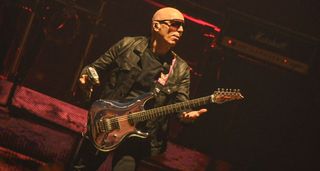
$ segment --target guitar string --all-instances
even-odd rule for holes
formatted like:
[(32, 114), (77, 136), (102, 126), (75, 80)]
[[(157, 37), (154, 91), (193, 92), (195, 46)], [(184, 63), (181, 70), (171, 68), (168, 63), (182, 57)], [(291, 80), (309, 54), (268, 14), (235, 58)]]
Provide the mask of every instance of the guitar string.
[[(110, 122), (111, 124), (129, 120), (129, 115), (134, 116), (132, 115), (137, 115), (147, 112), (145, 111), (140, 111), (136, 113), (132, 113), (128, 115), (120, 116), (112, 118), (110, 118)], [(211, 100), (209, 99), (205, 99), (211, 96), (207, 96), (202, 98), (192, 100), (190, 101), (194, 101), (196, 103), (201, 103), (200, 99), (201, 100)], [(152, 110), (159, 110), (161, 108), (166, 108), (169, 106), (163, 106), (161, 107), (149, 110), (149, 112)], [(192, 108), (190, 107), (194, 104), (190, 103), (192, 104), (186, 104), (185, 107)], [(172, 106), (180, 104), (180, 105), (184, 105), (182, 104), (187, 102), (183, 102), (176, 104), (172, 104)], [(173, 113), (178, 111), (173, 111), (171, 112), (166, 112), (163, 114)], [(199, 100), (198, 101), (198, 102), (195, 101)]]
[[(211, 96), (209, 96), (191, 100), (188, 102), (183, 102), (175, 104), (170, 105), (168, 105), (172, 107), (176, 105), (181, 105), (185, 107), (183, 108), (189, 108), (193, 107), (191, 106), (197, 103), (203, 103), (208, 100), (210, 100), (210, 99)], [(132, 116), (141, 114), (147, 112), (145, 111), (140, 111), (136, 113), (132, 113), (128, 115), (120, 116), (112, 118), (110, 118), (110, 124), (115, 123), (123, 121), (129, 120), (128, 116), (130, 115)], [(167, 106), (163, 106), (161, 107), (160, 107), (148, 110), (148, 111), (152, 113), (151, 111), (161, 110), (161, 108), (168, 108), (169, 111), (170, 109), (170, 108)], [(168, 113), (172, 113), (177, 112), (179, 111), (166, 112), (166, 110), (164, 114)], [(183, 103), (187, 103), (187, 104), (185, 104)], [(188, 103), (190, 103), (192, 104), (188, 104)], [(171, 109), (171, 110), (175, 110), (173, 109)], [(198, 104), (201, 105), (203, 104)], [(115, 119), (117, 120), (112, 120)], [(190, 102), (194, 102), (192, 103)], [(183, 110), (182, 108), (181, 110)]]
[[(146, 111), (138, 111), (140, 112), (132, 113), (127, 115), (114, 117), (115, 118), (110, 118), (110, 122), (111, 124), (123, 121), (129, 120), (128, 116), (131, 115), (131, 116), (138, 115)], [(195, 103), (197, 103), (196, 101), (200, 101), (201, 102), (200, 100), (210, 100), (211, 96), (206, 96), (201, 98), (190, 100), (189, 102), (185, 101), (187, 102), (182, 102), (170, 105), (169, 106), (180, 105), (183, 105), (183, 103), (191, 103), (192, 104), (185, 104), (187, 108), (188, 107), (191, 108), (190, 106)], [(155, 109), (151, 109), (148, 111), (155, 110), (159, 110), (161, 108), (167, 108), (168, 106), (162, 106), (163, 107), (153, 108)], [(236, 95), (239, 96), (239, 94), (237, 91)], [(229, 94), (227, 95), (231, 95), (233, 94)], [(178, 111), (174, 111), (172, 112), (176, 112)], [(235, 95), (234, 93), (233, 96)], [(195, 102), (193, 103), (190, 102)], [(112, 120), (115, 119), (117, 120)], [(208, 98), (210, 99), (207, 99)]]
[[(111, 121), (109, 122), (114, 123), (119, 122), (127, 120), (129, 120), (129, 115), (132, 116), (136, 116), (147, 112), (145, 111), (138, 111), (140, 112), (132, 113), (127, 115), (115, 117), (114, 118), (110, 118)], [(148, 112), (153, 113), (152, 111), (155, 111), (161, 109), (159, 108), (163, 108), (161, 107), (157, 108), (148, 110)], [(164, 113), (168, 113), (177, 112), (177, 111), (168, 112), (164, 111)], [(117, 120), (112, 120), (112, 119), (116, 119)], [(189, 108), (192, 108), (190, 107), (186, 106)], [(170, 110), (169, 108), (168, 110)], [(161, 113), (163, 113), (162, 111)], [(155, 112), (154, 114), (156, 114)]]
[[(191, 108), (192, 106), (198, 104), (198, 106), (202, 105), (201, 103), (207, 104), (206, 103), (207, 100), (211, 101), (212, 99), (212, 95), (208, 96), (207, 96), (200, 98), (195, 99), (188, 101), (178, 103), (167, 106), (164, 106), (160, 107), (145, 111), (140, 111), (136, 113), (132, 113), (127, 115), (110, 118), (109, 125), (110, 123), (111, 127), (116, 123), (118, 123), (124, 121), (128, 121), (129, 119), (129, 115), (133, 116), (145, 113), (154, 111), (163, 109), (166, 110), (165, 108), (169, 108), (167, 109), (168, 111), (166, 112), (165, 110), (163, 114), (178, 112), (179, 110), (177, 110), (178, 107), (176, 106), (180, 106), (180, 110), (183, 110), (182, 108), (187, 109)], [(228, 93), (224, 93), (224, 95), (226, 95), (233, 96), (234, 97), (230, 99), (237, 99), (236, 97), (240, 98), (239, 99), (243, 98), (243, 97), (239, 91), (237, 92), (232, 92), (232, 94)], [(108, 125), (106, 122), (102, 122), (104, 128), (108, 127)], [(170, 112), (170, 107), (172, 107), (171, 110), (174, 110)], [(160, 116), (162, 115), (162, 112), (161, 111)], [(100, 127), (99, 125), (99, 129), (101, 129)], [(153, 114), (158, 114), (156, 113), (155, 113)], [(144, 119), (142, 120), (147, 120), (145, 119)], [(118, 119), (113, 119), (116, 118)]]

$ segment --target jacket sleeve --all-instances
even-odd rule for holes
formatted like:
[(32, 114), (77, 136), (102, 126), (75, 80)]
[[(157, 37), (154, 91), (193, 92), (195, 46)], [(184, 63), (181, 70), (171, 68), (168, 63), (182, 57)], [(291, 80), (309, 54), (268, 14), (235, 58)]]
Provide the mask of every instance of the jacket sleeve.
[(181, 78), (178, 85), (177, 90), (177, 94), (175, 98), (175, 103), (180, 102), (186, 101), (189, 100), (190, 88), (190, 70), (189, 66), (185, 64), (185, 66), (181, 68), (182, 69), (178, 72), (182, 73), (181, 76)]
[[(175, 103), (181, 102), (189, 100), (190, 88), (190, 67), (185, 63), (184, 62), (182, 69), (178, 72), (183, 74), (181, 74), (181, 79), (178, 85), (177, 94), (175, 98)], [(181, 123), (185, 123), (187, 124), (188, 122), (181, 120), (182, 114), (184, 112), (190, 112), (194, 110), (192, 109), (188, 109), (177, 113), (176, 117), (179, 118), (179, 119)]]
[(121, 52), (122, 53), (129, 47), (130, 43), (131, 42), (127, 42), (131, 39), (124, 37), (126, 38), (124, 38), (115, 44), (110, 48), (103, 54), (97, 59), (92, 63), (84, 67), (80, 75), (85, 74), (88, 72), (88, 67), (94, 67), (100, 76), (100, 73), (108, 69), (109, 66), (114, 62), (117, 57), (121, 56)]

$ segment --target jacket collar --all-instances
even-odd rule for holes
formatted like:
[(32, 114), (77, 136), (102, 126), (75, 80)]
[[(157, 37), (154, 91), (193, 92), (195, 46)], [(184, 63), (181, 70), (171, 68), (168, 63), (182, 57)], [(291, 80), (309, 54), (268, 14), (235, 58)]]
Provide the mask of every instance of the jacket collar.
[(144, 37), (143, 37), (141, 41), (137, 44), (137, 47), (136, 45), (133, 51), (135, 53), (139, 56), (141, 56), (148, 46), (149, 44), (150, 38)]
[[(142, 37), (141, 43), (140, 41), (139, 44), (135, 47), (134, 51), (137, 55), (141, 56), (141, 55), (146, 49), (147, 48), (148, 48), (150, 41), (150, 37)], [(173, 56), (174, 57), (178, 56), (177, 55), (173, 50), (170, 50), (170, 52)]]

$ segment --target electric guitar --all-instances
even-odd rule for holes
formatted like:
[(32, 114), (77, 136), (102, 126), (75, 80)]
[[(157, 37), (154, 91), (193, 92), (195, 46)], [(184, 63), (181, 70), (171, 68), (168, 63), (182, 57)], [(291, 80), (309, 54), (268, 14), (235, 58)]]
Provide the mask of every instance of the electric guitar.
[(240, 90), (223, 89), (219, 89), (212, 94), (212, 95), (194, 99), (169, 105), (146, 110), (144, 109), (146, 102), (153, 98), (153, 93), (147, 93), (127, 103), (121, 103), (116, 101), (102, 100), (103, 99), (98, 100), (93, 103), (89, 112), (89, 122), (88, 128), (90, 139), (95, 147), (101, 151), (108, 152), (116, 149), (121, 142), (127, 137), (135, 136), (141, 138), (147, 138), (148, 134), (140, 131), (135, 128), (136, 123), (147, 120), (175, 113), (210, 103), (216, 103), (220, 104), (229, 101), (242, 99), (245, 98), (241, 95)]

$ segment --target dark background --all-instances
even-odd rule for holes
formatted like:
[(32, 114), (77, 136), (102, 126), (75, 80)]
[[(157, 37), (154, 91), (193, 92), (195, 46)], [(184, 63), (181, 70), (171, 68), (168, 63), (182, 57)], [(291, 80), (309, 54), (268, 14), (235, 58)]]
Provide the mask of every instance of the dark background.
[[(250, 0), (239, 1), (231, 0), (193, 1), (185, 0), (161, 1), (125, 0), (107, 0), (103, 10), (99, 13), (103, 1), (59, 1), (38, 1), (34, 0), (10, 1), (4, 0), (0, 4), (1, 73), (16, 82), (48, 95), (77, 105), (72, 94), (73, 82), (82, 66), (91, 62), (117, 41), (124, 36), (148, 35), (151, 16), (159, 7), (149, 2), (155, 2), (168, 6), (175, 7), (192, 17), (206, 21), (219, 27), (222, 31), (218, 32), (208, 27), (186, 20), (186, 26), (184, 36), (176, 50), (192, 67), (192, 78), (191, 97), (194, 98), (211, 94), (217, 88), (240, 88), (246, 100), (232, 102), (221, 105), (211, 104), (206, 106), (209, 112), (202, 116), (193, 125), (185, 125), (172, 133), (172, 141), (207, 154), (214, 159), (229, 161), (235, 170), (316, 170), (320, 168), (318, 164), (319, 154), (319, 115), (320, 111), (319, 74), (319, 53), (320, 23), (319, 19), (320, 3), (315, 0), (285, 0), (281, 1), (271, 0), (256, 1)], [(231, 15), (230, 9), (236, 10), (259, 20), (251, 21), (253, 25), (263, 21), (272, 25), (272, 30), (279, 30), (279, 35), (287, 34), (309, 44), (316, 52), (299, 51), (299, 47), (293, 50), (302, 55), (295, 56), (295, 60), (302, 61), (311, 67), (307, 74), (302, 74), (268, 63), (253, 61), (249, 58), (222, 46), (219, 40), (228, 33), (246, 27), (241, 25), (230, 28), (228, 22)], [(36, 14), (31, 26), (17, 73), (10, 73), (15, 57), (31, 15), (30, 9)], [(88, 41), (92, 35), (92, 44)], [(214, 39), (207, 35), (214, 35)]]

